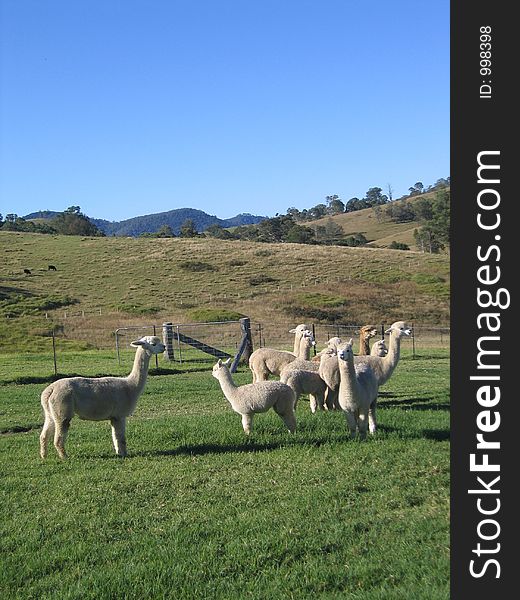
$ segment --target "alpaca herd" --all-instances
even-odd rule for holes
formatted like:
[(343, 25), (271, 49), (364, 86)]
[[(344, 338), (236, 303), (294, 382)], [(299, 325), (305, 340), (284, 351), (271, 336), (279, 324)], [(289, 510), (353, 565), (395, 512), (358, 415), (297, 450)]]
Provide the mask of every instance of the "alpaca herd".
[[(329, 339), (325, 348), (311, 360), (311, 350), (316, 344), (311, 328), (304, 323), (289, 331), (294, 335), (293, 353), (270, 348), (259, 348), (249, 357), (249, 365), (252, 375), (252, 383), (238, 386), (234, 383), (229, 367), (230, 358), (224, 362), (220, 359), (213, 367), (212, 374), (218, 381), (222, 392), (234, 411), (241, 415), (242, 426), (246, 435), (251, 434), (254, 415), (273, 409), (280, 417), (291, 434), (296, 430), (296, 410), (299, 397), (308, 393), (311, 413), (321, 410), (341, 410), (345, 415), (350, 436), (365, 439), (368, 430), (373, 435), (376, 430), (376, 406), (379, 387), (388, 381), (400, 359), (400, 339), (411, 334), (411, 329), (404, 321), (397, 321), (385, 333), (389, 334), (388, 348), (383, 340), (374, 342), (371, 349), (368, 341), (378, 333), (374, 326), (362, 327), (360, 333), (360, 353), (354, 356), (352, 339), (346, 341), (336, 337)], [(61, 379), (47, 386), (40, 396), (45, 418), (40, 438), (40, 457), (46, 458), (48, 442), (52, 435), (59, 458), (66, 458), (65, 443), (71, 420), (76, 414), (80, 419), (94, 421), (110, 420), (114, 448), (117, 455), (123, 457), (127, 455), (125, 434), (126, 418), (133, 413), (146, 382), (150, 358), (165, 351), (163, 342), (157, 336), (145, 336), (131, 343), (136, 350), (133, 368), (127, 377), (73, 377)], [(269, 380), (269, 376), (277, 376), (280, 380)]]

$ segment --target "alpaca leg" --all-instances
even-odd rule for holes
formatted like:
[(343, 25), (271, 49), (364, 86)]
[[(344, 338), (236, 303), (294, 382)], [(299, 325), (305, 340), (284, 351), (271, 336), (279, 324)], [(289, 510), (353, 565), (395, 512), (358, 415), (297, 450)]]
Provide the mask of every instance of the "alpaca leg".
[(377, 405), (376, 400), (374, 400), (371, 405), (368, 414), (369, 431), (371, 435), (375, 433), (377, 428), (376, 409)]
[(61, 420), (55, 420), (54, 445), (57, 451), (60, 458), (65, 459), (67, 456), (65, 450), (65, 444), (70, 424), (71, 418), (66, 418)]
[(296, 429), (296, 418), (294, 413), (294, 409), (292, 403), (283, 403), (280, 401), (274, 405), (273, 404), (273, 409), (282, 419), (284, 423), (287, 427), (290, 433), (294, 433)]
[(354, 411), (346, 410), (345, 415), (351, 438), (354, 439), (356, 435), (356, 418), (353, 412)]
[(327, 387), (325, 392), (324, 401), (324, 406), (325, 410), (329, 411), (333, 409), (332, 394), (333, 394), (332, 390), (328, 387)]
[(317, 409), (317, 401), (315, 396), (311, 394), (309, 394), (310, 407), (311, 413), (315, 413)]
[(252, 428), (253, 414), (245, 414), (243, 415), (242, 416), (242, 423), (243, 429), (246, 435), (250, 435)]
[(118, 419), (114, 418), (110, 420), (112, 429), (112, 436), (114, 448), (117, 455), (121, 457), (126, 457), (127, 453), (125, 433), (126, 427), (126, 418), (120, 418)]
[(326, 410), (325, 405), (325, 392), (323, 391), (319, 391), (315, 394), (317, 405), (321, 411)]
[(47, 454), (47, 448), (49, 439), (53, 435), (54, 431), (54, 422), (51, 415), (47, 412), (45, 415), (45, 420), (40, 437), (40, 455), (42, 459), (46, 458)]
[(365, 440), (366, 438), (368, 426), (368, 411), (360, 411), (358, 417), (358, 425), (360, 438), (361, 440)]
[(291, 411), (283, 415), (280, 415), (284, 423), (288, 429), (290, 433), (294, 433), (296, 429), (296, 418), (294, 414), (295, 413)]

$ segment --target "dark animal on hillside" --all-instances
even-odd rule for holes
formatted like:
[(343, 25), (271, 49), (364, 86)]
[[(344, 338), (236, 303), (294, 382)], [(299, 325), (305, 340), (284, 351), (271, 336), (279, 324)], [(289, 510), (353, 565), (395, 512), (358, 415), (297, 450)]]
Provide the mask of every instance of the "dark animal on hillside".
[(31, 275), (31, 271), (29, 269), (25, 268), (24, 271), (25, 274), (30, 275)]
[(48, 270), (51, 271), (57, 271), (57, 268), (53, 265), (48, 265)]

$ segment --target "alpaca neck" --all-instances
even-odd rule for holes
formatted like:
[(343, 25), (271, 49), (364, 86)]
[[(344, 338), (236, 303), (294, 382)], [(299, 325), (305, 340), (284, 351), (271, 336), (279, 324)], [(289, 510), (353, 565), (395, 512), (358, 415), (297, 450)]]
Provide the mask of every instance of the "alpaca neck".
[(231, 374), (229, 370), (225, 368), (220, 370), (218, 379), (222, 390), (229, 402), (233, 405), (233, 402), (237, 386), (235, 384), (232, 378)]
[(300, 351), (300, 345), (302, 337), (297, 334), (295, 334), (295, 339), (294, 343), (293, 352), (296, 356), (298, 356)]
[(399, 360), (400, 356), (400, 338), (394, 334), (393, 330), (390, 334), (389, 346), (387, 355), (381, 358), (382, 370), (384, 376), (389, 377), (395, 368)]
[(370, 351), (369, 338), (367, 337), (363, 334), (361, 334), (360, 337), (360, 355), (369, 355)]
[(345, 384), (345, 390), (349, 398), (356, 399), (359, 394), (360, 388), (355, 369), (353, 355), (349, 353), (346, 360), (338, 358), (338, 361), (340, 373), (340, 381)]
[(310, 360), (311, 348), (311, 347), (307, 342), (302, 339), (298, 349), (298, 353), (296, 354), (299, 359), (308, 360)]
[(143, 348), (139, 347), (136, 352), (132, 370), (126, 379), (138, 391), (138, 395), (142, 391), (145, 385), (147, 377), (150, 358), (150, 356)]

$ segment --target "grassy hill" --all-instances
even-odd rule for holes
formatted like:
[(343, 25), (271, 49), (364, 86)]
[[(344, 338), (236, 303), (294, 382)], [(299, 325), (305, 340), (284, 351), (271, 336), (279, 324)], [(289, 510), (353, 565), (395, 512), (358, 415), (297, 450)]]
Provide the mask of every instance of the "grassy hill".
[[(119, 327), (135, 323), (160, 323), (165, 320), (183, 323), (246, 315), (259, 322), (311, 322), (334, 323), (390, 322), (403, 318), (426, 324), (446, 324), (449, 319), (449, 262), (446, 256), (394, 250), (289, 244), (268, 244), (210, 239), (93, 238), (8, 232), (0, 233), (0, 350), (8, 348), (11, 340), (30, 339), (32, 348), (38, 349), (37, 338), (46, 335), (54, 323), (72, 340), (83, 339), (93, 346), (111, 345), (113, 340), (102, 340), (103, 336)], [(84, 314), (82, 319), (70, 319), (71, 314)], [(48, 271), (48, 264), (56, 265), (57, 271)]]
[[(418, 250), (415, 242), (413, 233), (421, 224), (417, 221), (402, 223), (396, 223), (387, 218), (378, 219), (372, 207), (362, 210), (330, 216), (317, 220), (304, 223), (312, 228), (316, 226), (325, 226), (329, 218), (342, 227), (345, 237), (361, 232), (369, 241), (369, 246), (385, 248), (389, 246), (392, 241), (400, 242), (408, 245), (411, 250)], [(413, 203), (422, 198), (432, 198), (436, 192), (395, 201), (393, 204), (397, 205), (407, 201)]]

